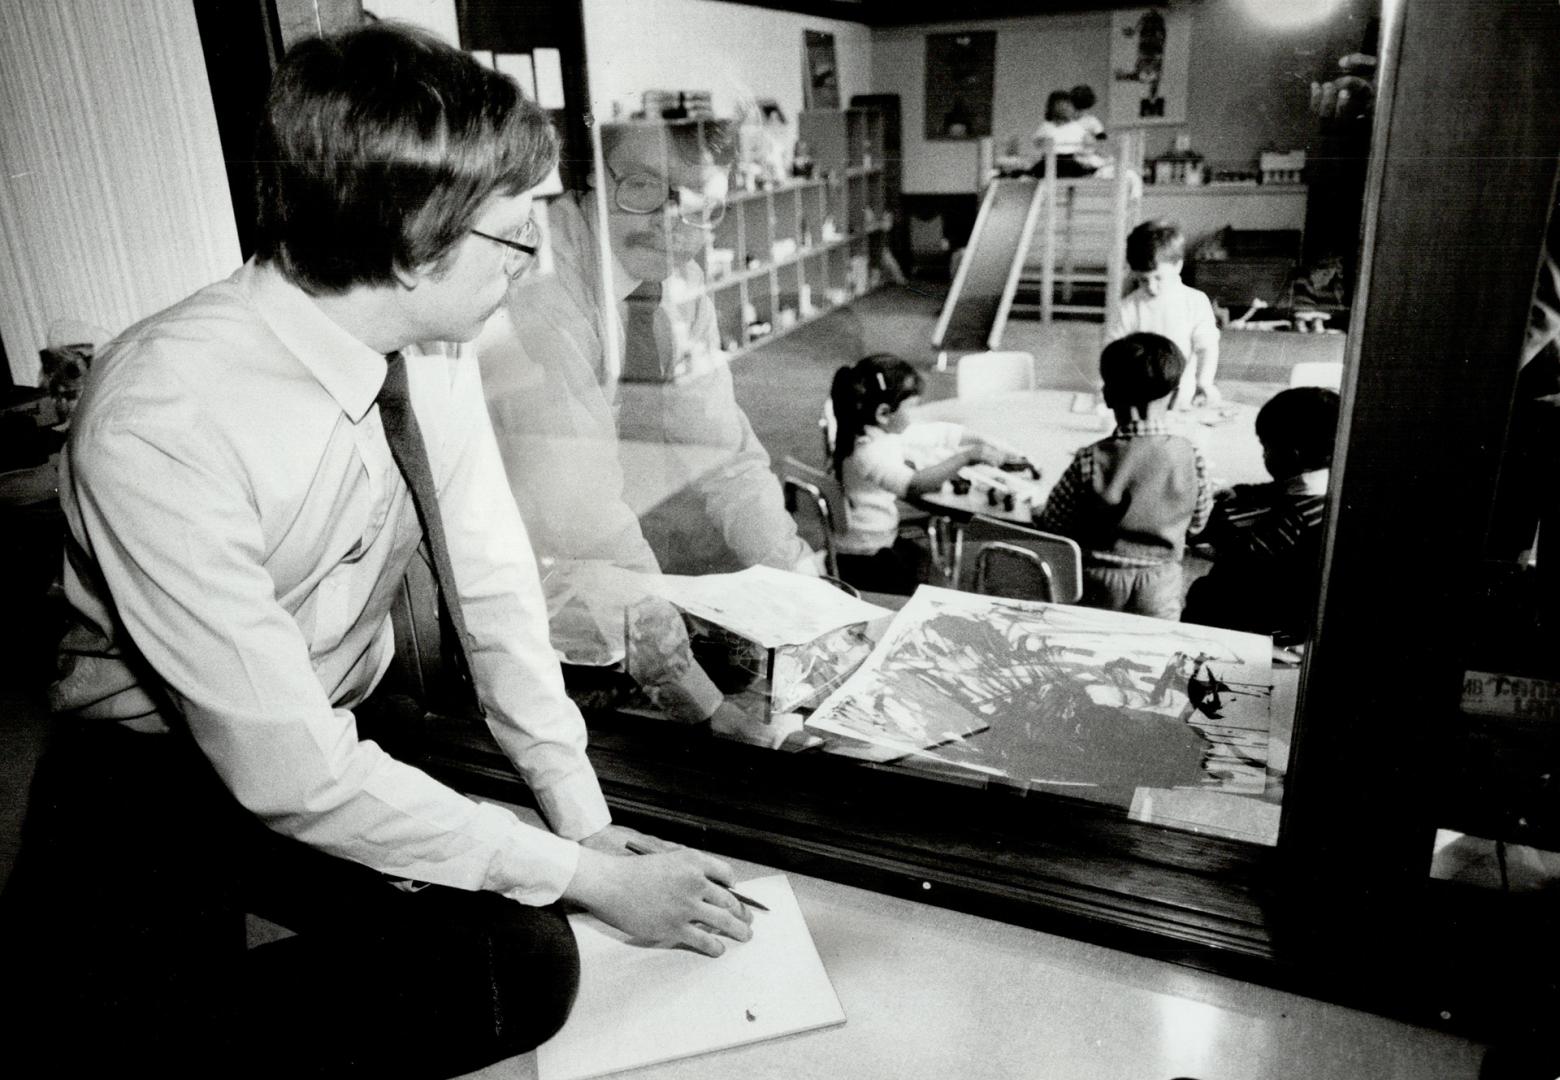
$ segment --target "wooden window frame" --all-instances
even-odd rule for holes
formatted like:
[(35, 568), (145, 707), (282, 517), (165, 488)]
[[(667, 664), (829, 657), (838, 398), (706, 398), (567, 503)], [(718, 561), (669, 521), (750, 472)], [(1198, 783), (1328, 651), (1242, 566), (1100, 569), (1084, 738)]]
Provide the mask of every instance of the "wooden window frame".
[[(1464, 643), (1457, 631), (1405, 633), (1404, 628), (1468, 625), (1475, 592), (1456, 560), (1481, 552), (1545, 223), (1554, 203), (1560, 124), (1551, 89), (1560, 83), (1560, 12), (1553, 0), (1387, 2), (1359, 275), (1354, 305), (1317, 636), (1305, 663), (1278, 846), (1268, 849), (1125, 821), (1119, 813), (1048, 797), (1026, 799), (916, 780), (820, 755), (781, 755), (627, 717), (594, 717), (591, 755), (617, 819), (689, 843), (914, 899), (925, 900), (1478, 1035), (1496, 1034), (1518, 1000), (1544, 979), (1536, 969), (1478, 966), (1497, 928), (1517, 950), (1533, 931), (1507, 898), (1438, 887), (1427, 880), (1436, 810), (1435, 750), (1454, 734)], [(524, 801), (524, 789), (486, 734), (451, 724), (429, 768), (473, 793)]]

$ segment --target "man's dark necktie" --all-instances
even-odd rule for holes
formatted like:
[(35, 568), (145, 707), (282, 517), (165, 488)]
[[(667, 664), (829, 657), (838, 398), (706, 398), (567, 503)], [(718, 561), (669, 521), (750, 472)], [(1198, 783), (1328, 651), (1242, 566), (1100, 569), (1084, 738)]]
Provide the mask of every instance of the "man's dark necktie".
[(432, 555), (436, 583), (454, 630), (455, 646), (453, 650), (456, 669), (470, 689), (471, 681), (468, 653), (471, 647), (439, 507), (436, 485), (424, 441), (411, 405), (405, 358), (397, 351), (389, 355), (386, 378), (377, 400), (387, 441), (393, 457), (407, 484)]
[(663, 287), (660, 281), (645, 281), (627, 297), (624, 319), (624, 360), (621, 379), (631, 382), (666, 382), (671, 376), (671, 325), (661, 306)]

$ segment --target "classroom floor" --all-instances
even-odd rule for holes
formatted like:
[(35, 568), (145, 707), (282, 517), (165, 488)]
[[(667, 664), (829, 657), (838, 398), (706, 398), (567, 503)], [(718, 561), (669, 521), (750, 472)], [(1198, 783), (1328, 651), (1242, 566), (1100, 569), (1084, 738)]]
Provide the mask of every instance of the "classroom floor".
[[(823, 452), (817, 424), (835, 369), (875, 352), (891, 352), (915, 364), (925, 375), (927, 401), (954, 395), (954, 371), (938, 369), (931, 335), (948, 286), (916, 280), (876, 290), (846, 308), (740, 356), (732, 365), (737, 396), (761, 441), (776, 462), (788, 455), (812, 464), (823, 464)], [(1342, 361), (1344, 336), (1227, 331), (1222, 336), (1218, 384), (1229, 398), (1258, 406), (1288, 384), (1290, 368), (1301, 361)], [(1030, 352), (1035, 358), (1038, 387), (1092, 393), (1096, 388), (1102, 324), (1080, 320), (1052, 322), (1015, 319), (1009, 323), (1000, 347)]]

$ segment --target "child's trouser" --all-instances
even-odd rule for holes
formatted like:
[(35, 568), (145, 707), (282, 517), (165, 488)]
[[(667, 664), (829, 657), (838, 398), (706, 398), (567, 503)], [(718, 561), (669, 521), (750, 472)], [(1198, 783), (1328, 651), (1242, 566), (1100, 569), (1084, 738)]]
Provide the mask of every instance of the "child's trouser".
[(904, 595), (912, 594), (918, 585), (928, 581), (932, 565), (929, 553), (915, 541), (905, 537), (898, 537), (893, 545), (869, 555), (842, 553), (838, 556), (841, 578), (860, 591)]
[(1083, 569), (1083, 605), (1171, 620), (1179, 620), (1182, 605), (1183, 583), (1182, 566), (1178, 560), (1145, 567), (1126, 567), (1110, 565), (1090, 565)]
[[(492, 892), (406, 883), (271, 831), (235, 801), (187, 734), (138, 734), (113, 724), (60, 719), (37, 771), (21, 851), (0, 905), (0, 948), (17, 1001), (5, 1000), (7, 1020), (26, 1017), (7, 1045), (23, 1047), (21, 1061), (56, 1061), (60, 1074), (95, 1075), (114, 1064), (142, 1066), (122, 1071), (162, 1077), (439, 1077), (468, 1072), (537, 1046), (561, 1026), (575, 997), (580, 963), (572, 934), (560, 906), (529, 907)], [(246, 949), (246, 911), (297, 932)]]

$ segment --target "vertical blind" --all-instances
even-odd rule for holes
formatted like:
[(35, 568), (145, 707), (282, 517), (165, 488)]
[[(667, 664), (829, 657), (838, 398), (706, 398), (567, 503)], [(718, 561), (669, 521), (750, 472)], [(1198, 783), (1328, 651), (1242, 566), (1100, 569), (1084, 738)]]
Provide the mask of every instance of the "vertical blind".
[(214, 112), (191, 0), (126, 3), (122, 0), (0, 0), (0, 328), (15, 384), (34, 385), (50, 325), (63, 320), (95, 326), (113, 334), (238, 267), (240, 254)]

